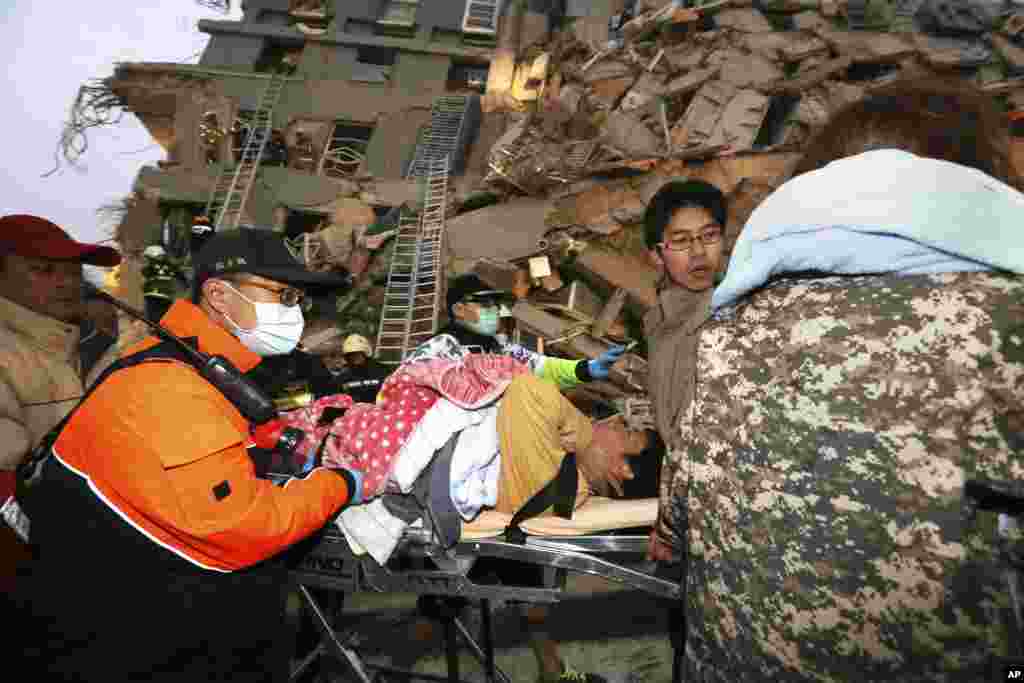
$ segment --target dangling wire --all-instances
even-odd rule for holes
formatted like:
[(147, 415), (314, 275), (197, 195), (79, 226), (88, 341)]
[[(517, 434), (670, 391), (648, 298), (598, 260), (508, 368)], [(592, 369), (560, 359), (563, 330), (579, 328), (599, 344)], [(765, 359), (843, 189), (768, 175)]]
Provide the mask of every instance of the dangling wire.
[(87, 132), (92, 128), (117, 124), (125, 113), (121, 99), (111, 89), (106, 79), (92, 79), (81, 86), (71, 107), (68, 121), (65, 122), (54, 156), (56, 166), (41, 177), (48, 177), (58, 171), (63, 160), (75, 168), (88, 148)]

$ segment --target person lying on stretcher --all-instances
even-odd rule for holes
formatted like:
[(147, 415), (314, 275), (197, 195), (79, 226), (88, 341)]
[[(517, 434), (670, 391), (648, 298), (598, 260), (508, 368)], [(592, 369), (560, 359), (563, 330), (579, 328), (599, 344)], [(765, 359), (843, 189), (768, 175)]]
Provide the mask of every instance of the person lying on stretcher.
[[(352, 403), (341, 418), (326, 426), (316, 426), (321, 412), (335, 399), (325, 399), (304, 410), (291, 412), (289, 420), (324, 443), (323, 464), (353, 467), (357, 463), (364, 475), (364, 502), (390, 489), (407, 492), (439, 448), (455, 433), (472, 427), (472, 453), (465, 456), (474, 459), (462, 469), (473, 474), (466, 483), (464, 496), (453, 486), (454, 502), (464, 520), (471, 520), (484, 506), (512, 514), (555, 476), (566, 453), (576, 453), (579, 472), (578, 507), (592, 492), (621, 492), (622, 482), (634, 476), (626, 458), (641, 452), (647, 442), (642, 434), (628, 431), (620, 420), (593, 422), (561, 395), (558, 383), (538, 377), (544, 365), (577, 362), (539, 356), (542, 362), (528, 364), (512, 356), (470, 352), (449, 335), (438, 335), (415, 351), (385, 382), (375, 404)], [(622, 351), (616, 349), (591, 362), (593, 375), (607, 374), (607, 368)]]
[[(579, 477), (575, 501), (577, 509), (594, 492), (606, 494), (612, 489), (621, 495), (623, 482), (634, 477), (626, 456), (639, 454), (647, 444), (645, 434), (627, 431), (621, 420), (593, 422), (561, 395), (559, 388), (575, 385), (578, 365), (587, 365), (591, 377), (607, 376), (607, 369), (622, 350), (614, 350), (594, 361), (565, 361), (506, 346), (507, 355), (471, 352), (446, 333), (424, 344), (386, 380), (375, 404), (354, 404), (329, 427), (323, 464), (348, 467), (358, 462), (364, 473), (364, 501), (392, 488), (407, 493), (453, 433), (460, 432), (451, 466), (451, 500), (463, 520), (472, 520), (484, 506), (512, 515), (556, 476), (566, 453), (575, 452)], [(574, 680), (601, 683), (602, 677), (573, 671), (562, 659), (557, 645), (545, 628), (549, 608), (538, 605), (522, 611), (523, 627), (538, 661), (542, 681)], [(372, 504), (351, 509), (340, 521), (351, 546), (361, 528), (352, 517), (366, 508), (369, 529), (399, 528), (394, 517)], [(364, 548), (379, 561), (385, 561), (395, 547), (398, 533), (389, 538), (369, 533)], [(540, 579), (525, 568), (510, 576), (508, 567), (490, 566), (500, 579), (522, 584)], [(296, 413), (308, 414), (309, 428), (319, 420), (315, 406)], [(412, 633), (421, 635), (430, 622), (421, 622)]]

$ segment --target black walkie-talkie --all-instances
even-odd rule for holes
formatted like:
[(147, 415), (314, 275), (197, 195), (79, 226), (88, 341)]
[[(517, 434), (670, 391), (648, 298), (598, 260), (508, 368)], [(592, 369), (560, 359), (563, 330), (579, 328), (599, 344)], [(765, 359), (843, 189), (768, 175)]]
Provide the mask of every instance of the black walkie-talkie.
[(183, 351), (202, 376), (221, 392), (246, 419), (255, 424), (263, 424), (277, 416), (277, 409), (271, 398), (252, 382), (227, 359), (218, 355), (211, 356), (194, 349), (161, 325), (150, 320), (141, 313), (107, 293), (86, 282), (86, 287), (96, 296), (111, 303), (124, 312), (148, 325), (160, 338), (173, 344)]

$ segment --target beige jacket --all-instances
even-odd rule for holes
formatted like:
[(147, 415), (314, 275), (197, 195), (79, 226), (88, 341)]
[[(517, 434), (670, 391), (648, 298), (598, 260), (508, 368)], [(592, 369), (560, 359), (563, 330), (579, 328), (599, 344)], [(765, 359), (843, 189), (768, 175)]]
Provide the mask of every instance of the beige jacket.
[(92, 369), (83, 387), (78, 350), (79, 327), (31, 311), (0, 296), (0, 470), (13, 470), (53, 427), (76, 405), (84, 390), (117, 356), (117, 347), (111, 347)]
[(681, 448), (680, 414), (688, 410), (693, 400), (697, 354), (697, 329), (709, 318), (712, 289), (697, 293), (678, 287), (667, 287), (659, 292), (658, 303), (644, 317), (645, 334), (648, 342), (648, 392), (653, 406), (656, 427), (667, 447), (659, 485), (661, 502), (659, 508), (658, 530), (665, 541), (679, 538), (684, 520), (669, 519), (671, 486), (680, 457), (673, 457), (673, 452)]

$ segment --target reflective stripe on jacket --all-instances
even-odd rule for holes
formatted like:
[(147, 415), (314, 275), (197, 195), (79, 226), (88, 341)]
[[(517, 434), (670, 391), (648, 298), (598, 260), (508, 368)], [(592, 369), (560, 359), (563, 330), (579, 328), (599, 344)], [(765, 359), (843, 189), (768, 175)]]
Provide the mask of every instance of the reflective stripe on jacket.
[[(153, 543), (199, 567), (228, 572), (258, 563), (318, 530), (351, 498), (344, 477), (321, 467), (281, 488), (256, 477), (253, 462), (248, 456), (249, 424), (223, 395), (188, 364), (171, 359), (123, 368), (110, 375), (76, 411), (53, 447), (58, 462), (83, 479), (98, 501)], [(260, 360), (192, 304), (178, 300), (161, 322), (181, 337), (197, 338), (200, 351), (224, 356), (245, 373)], [(152, 337), (127, 353), (152, 347), (158, 341)], [(79, 524), (69, 519), (68, 533), (74, 533)]]

